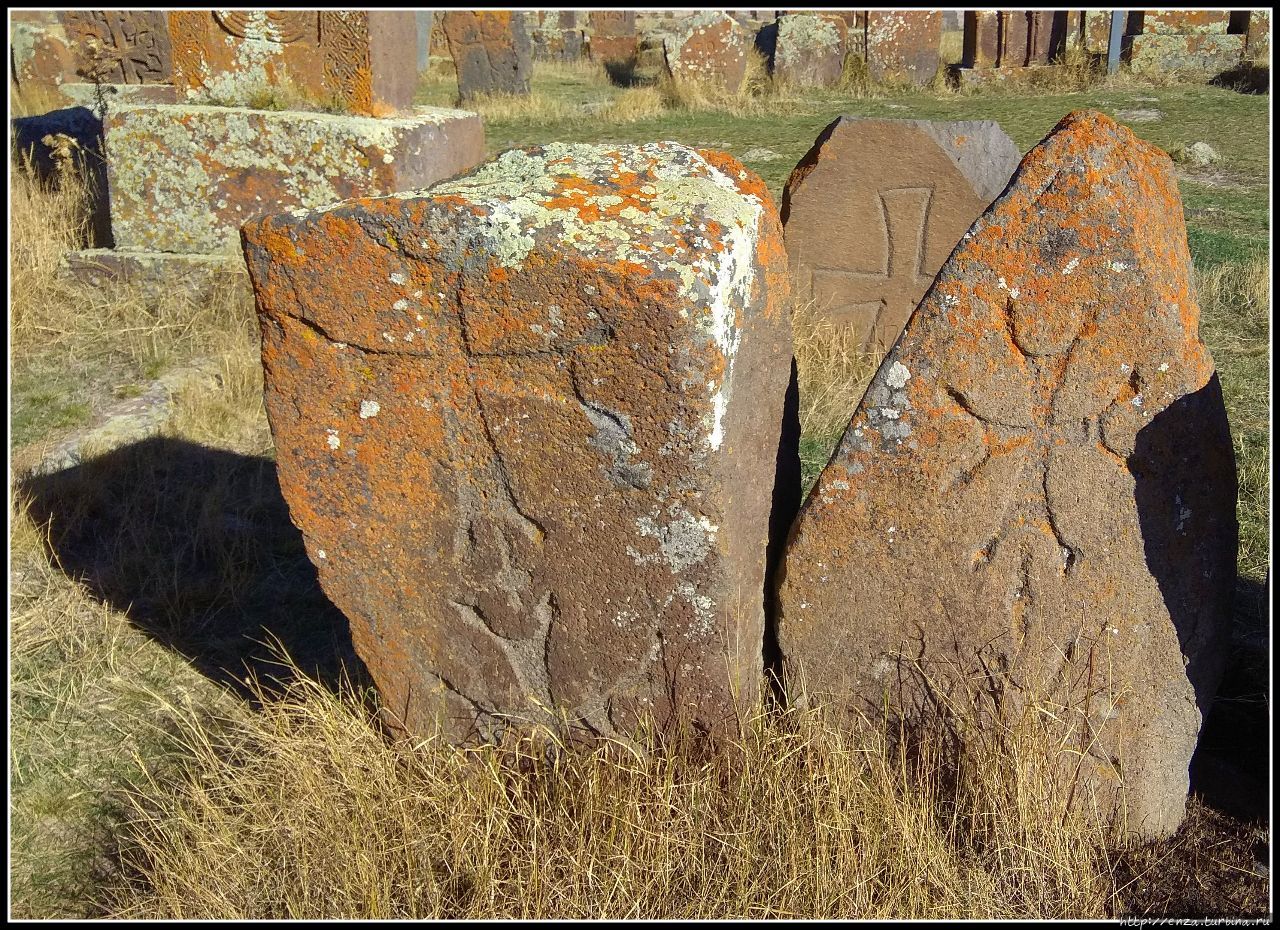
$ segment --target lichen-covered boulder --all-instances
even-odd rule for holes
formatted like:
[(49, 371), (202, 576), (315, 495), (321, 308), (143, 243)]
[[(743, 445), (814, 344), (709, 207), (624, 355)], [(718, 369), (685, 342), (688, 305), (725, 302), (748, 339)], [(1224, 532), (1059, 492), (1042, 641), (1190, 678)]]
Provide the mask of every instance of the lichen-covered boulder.
[(1200, 340), (1181, 203), (1169, 157), (1099, 113), (1072, 113), (1026, 156), (1008, 189), (966, 234), (879, 370), (791, 531), (782, 572), (778, 636), (789, 688), (805, 687), (852, 711), (879, 715), (885, 699), (905, 712), (943, 702), (996, 727), (1032, 717), (1059, 730), (1064, 796), (1116, 812), (1118, 831), (1134, 836), (1167, 836), (1182, 820), (1199, 724), (1219, 678), (1236, 569), (1235, 467), (1221, 391), (1209, 352)]
[(777, 31), (773, 57), (773, 74), (775, 79), (792, 86), (809, 86), (828, 87), (839, 83), (843, 72), (847, 27), (843, 19), (837, 16), (812, 14), (787, 14), (777, 18)]
[(754, 43), (746, 29), (725, 12), (715, 10), (700, 12), (677, 21), (671, 33), (663, 37), (664, 59), (668, 73), (674, 78), (722, 85), (728, 92), (737, 93), (745, 79), (748, 53)]
[(562, 727), (570, 734), (629, 735), (644, 717), (664, 727), (680, 718), (705, 731), (725, 733), (756, 697), (761, 679), (767, 556), (794, 514), (799, 472), (794, 407), (783, 417), (792, 365), (786, 265), (777, 215), (763, 182), (727, 156), (670, 143), (618, 147), (556, 144), (506, 153), (458, 179), (419, 192), (264, 218), (244, 229), (245, 251), (261, 314), (267, 409), (275, 440), (282, 489), (328, 595), (350, 618), (355, 645), (378, 684), (392, 723), (420, 734), (441, 726), (452, 739), (495, 738), (509, 725)]
[(528, 14), (522, 12), (480, 11), (449, 11), (441, 14), (442, 28), (456, 69), (460, 98), (464, 103), (473, 96), (483, 94), (502, 94), (525, 95), (529, 94), (532, 71), (532, 39)]
[(483, 126), (477, 113), (422, 106), (403, 116), (383, 119), (304, 112), (185, 105), (113, 106), (105, 124), (112, 231), (117, 248), (168, 252), (208, 254), (238, 250), (240, 225), (254, 216), (302, 207), (318, 207), (351, 197), (377, 195), (428, 185), (471, 168), (484, 158)]

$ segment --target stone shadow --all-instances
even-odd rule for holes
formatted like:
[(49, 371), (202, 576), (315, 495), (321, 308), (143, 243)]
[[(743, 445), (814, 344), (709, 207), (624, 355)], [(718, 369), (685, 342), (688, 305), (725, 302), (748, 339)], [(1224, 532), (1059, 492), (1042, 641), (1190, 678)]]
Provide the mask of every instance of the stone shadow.
[[(53, 188), (62, 183), (60, 162), (64, 160), (82, 174), (88, 199), (87, 246), (91, 248), (112, 248), (114, 244), (110, 223), (103, 118), (88, 107), (76, 106), (11, 120), (11, 151), (15, 163), (29, 168), (42, 186)], [(60, 158), (54, 153), (60, 150), (66, 154)]]
[(369, 684), (368, 673), (354, 651), (346, 618), (325, 596), (281, 494), (274, 461), (169, 438), (151, 438), (97, 457), (64, 471), (23, 480), (14, 491), (38, 524), (47, 525), (50, 554), (63, 571), (153, 639), (188, 659), (204, 675), (252, 700), (245, 678), (254, 674), (271, 691), (286, 684), (293, 673), (281, 665), (275, 644), (284, 649), (302, 672), (336, 691), (345, 679), (359, 688)]
[(1135, 478), (1135, 495), (1148, 569), (1156, 580), (1185, 654), (1191, 659), (1186, 672), (1196, 688), (1203, 721), (1197, 750), (1191, 765), (1191, 790), (1207, 803), (1235, 817), (1247, 819), (1267, 815), (1269, 690), (1264, 646), (1259, 663), (1256, 645), (1239, 635), (1240, 629), (1266, 631), (1266, 605), (1257, 583), (1237, 576), (1234, 567), (1239, 535), (1235, 512), (1237, 488), (1236, 468), (1220, 383), (1216, 373), (1202, 389), (1177, 399), (1139, 431), (1128, 465)]

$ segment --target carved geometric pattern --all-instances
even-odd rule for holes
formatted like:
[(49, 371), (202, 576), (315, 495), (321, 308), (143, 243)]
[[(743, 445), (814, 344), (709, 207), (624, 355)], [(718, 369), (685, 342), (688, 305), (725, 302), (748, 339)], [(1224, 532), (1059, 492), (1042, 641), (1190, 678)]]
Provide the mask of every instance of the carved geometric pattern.
[(79, 74), (107, 83), (140, 84), (169, 82), (172, 74), (172, 58), (169, 34), (163, 14), (151, 11), (124, 11), (77, 10), (61, 12), (61, 21), (76, 55)]
[(303, 40), (318, 41), (318, 15), (316, 11), (294, 10), (279, 11), (215, 10), (211, 12), (216, 22), (227, 32), (238, 37), (286, 44)]
[(320, 16), (320, 43), (324, 69), (324, 83), (328, 92), (360, 112), (369, 112), (373, 106), (371, 64), (367, 14), (345, 11), (321, 11)]

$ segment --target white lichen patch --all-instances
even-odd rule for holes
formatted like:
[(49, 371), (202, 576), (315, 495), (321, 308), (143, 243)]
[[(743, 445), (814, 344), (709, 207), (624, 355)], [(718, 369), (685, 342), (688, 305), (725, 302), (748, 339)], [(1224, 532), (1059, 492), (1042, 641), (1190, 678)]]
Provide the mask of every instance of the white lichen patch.
[(340, 436), (336, 429), (326, 429), (326, 443), (331, 450), (337, 450), (341, 444)]
[(910, 371), (901, 362), (895, 361), (891, 366), (886, 375), (886, 381), (891, 388), (900, 389), (904, 387), (911, 376)]
[(377, 401), (371, 400), (362, 400), (360, 405), (359, 416), (362, 419), (366, 419), (376, 417), (380, 411), (380, 405)]

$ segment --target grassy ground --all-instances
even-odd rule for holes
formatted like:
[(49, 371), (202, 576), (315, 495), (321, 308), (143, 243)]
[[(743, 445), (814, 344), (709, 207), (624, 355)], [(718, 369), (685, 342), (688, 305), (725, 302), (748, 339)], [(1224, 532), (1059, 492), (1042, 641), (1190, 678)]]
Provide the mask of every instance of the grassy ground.
[[(694, 754), (559, 756), (517, 749), (474, 754), (386, 745), (371, 724), (343, 621), (323, 597), (275, 483), (250, 297), (241, 285), (198, 307), (173, 294), (156, 300), (122, 287), (90, 293), (57, 280), (56, 256), (76, 243), (82, 211), (72, 187), (50, 194), (16, 175), (12, 183), (11, 448), (91, 420), (98, 408), (181, 360), (217, 358), (224, 377), (215, 392), (187, 397), (164, 435), (19, 488), (11, 518), (11, 899), (14, 916), (264, 917), (583, 916), (1069, 916), (1259, 914), (1266, 911), (1266, 819), (1193, 796), (1186, 826), (1170, 841), (1117, 851), (1085, 820), (1051, 818), (1033, 740), (969, 747), (930, 742), (897, 756), (873, 724), (855, 746), (826, 729), (819, 715), (760, 720), (720, 765)], [(1257, 582), (1269, 568), (1269, 327), (1267, 99), (1204, 86), (1145, 87), (1126, 83), (1023, 94), (890, 93), (864, 87), (855, 73), (840, 92), (773, 94), (757, 74), (748, 93), (731, 99), (654, 83), (642, 68), (617, 87), (589, 67), (539, 68), (530, 100), (481, 100), (491, 150), (538, 142), (674, 140), (731, 151), (763, 176), (776, 194), (819, 131), (840, 113), (998, 120), (1024, 151), (1070, 109), (1159, 110), (1160, 119), (1132, 124), (1138, 134), (1165, 147), (1205, 139), (1223, 154), (1221, 164), (1182, 177), (1206, 337), (1220, 369), (1240, 463), (1241, 578)], [(802, 361), (805, 472), (816, 475), (874, 366), (799, 307), (796, 350)], [(1265, 665), (1231, 694), (1253, 722), (1268, 699)], [(452, 105), (456, 86), (436, 69), (422, 84), (421, 100)], [(1254, 756), (1266, 738), (1248, 730)], [(283, 647), (301, 668), (276, 660)]]

